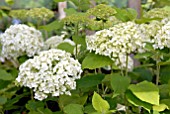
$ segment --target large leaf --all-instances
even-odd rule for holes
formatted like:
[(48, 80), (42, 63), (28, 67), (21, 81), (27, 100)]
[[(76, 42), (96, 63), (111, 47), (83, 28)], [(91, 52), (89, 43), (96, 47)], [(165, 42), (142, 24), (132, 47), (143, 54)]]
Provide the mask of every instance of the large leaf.
[(129, 86), (129, 88), (134, 95), (139, 99), (145, 102), (155, 105), (159, 105), (159, 90), (157, 86), (150, 82), (144, 81), (142, 82), (141, 82), (135, 85), (133, 84)]
[(26, 108), (31, 111), (37, 111), (37, 108), (44, 107), (44, 103), (40, 101), (35, 101), (31, 100), (26, 104)]
[(121, 75), (117, 73), (118, 74), (114, 74), (110, 75), (111, 77), (111, 84), (113, 91), (114, 89), (114, 94), (120, 94), (126, 91), (126, 90), (130, 84), (130, 78), (122, 76)]
[(53, 0), (53, 1), (58, 3), (59, 2), (63, 2), (67, 0)]
[(62, 42), (64, 43), (60, 43), (57, 47), (57, 48), (65, 51), (73, 54), (74, 48), (74, 46), (66, 42)]
[(165, 99), (169, 98), (170, 93), (169, 95), (170, 91), (170, 84), (163, 84), (158, 86), (159, 88), (160, 99)]
[(78, 13), (74, 8), (67, 8), (69, 9), (64, 9), (64, 11), (65, 11), (67, 16)]
[(135, 106), (140, 106), (144, 108), (145, 109), (150, 112), (151, 108), (152, 110), (152, 105), (146, 102), (142, 101), (135, 96), (131, 91), (127, 91), (126, 93), (126, 97), (128, 101), (129, 102)]
[(66, 106), (65, 105), (64, 109), (63, 109), (66, 114), (84, 114), (83, 111), (83, 105), (77, 104), (70, 104)]
[(0, 96), (0, 105), (2, 105), (6, 103), (7, 102), (7, 98), (3, 96)]
[(40, 31), (41, 29), (51, 32), (49, 31), (57, 30), (61, 28), (62, 28), (63, 24), (64, 23), (62, 23), (57, 20), (55, 21), (54, 21), (46, 25), (40, 26), (39, 27)]
[(169, 109), (167, 105), (165, 104), (161, 104), (157, 106), (158, 105), (155, 105), (153, 106), (153, 110), (160, 112), (166, 110), (164, 109)]
[(69, 104), (73, 104), (71, 103), (83, 105), (85, 104), (88, 97), (87, 95), (81, 96), (74, 94), (70, 95), (72, 96), (65, 95), (61, 95), (59, 98), (59, 104), (60, 108), (61, 108)]
[(36, 112), (35, 110), (31, 110), (28, 114), (56, 114), (58, 113), (53, 113), (50, 109), (42, 107), (38, 107), (40, 108), (37, 108)]
[(81, 36), (73, 35), (75, 36), (72, 36), (73, 41), (77, 44), (81, 44), (82, 46), (86, 47), (86, 44), (85, 37)]
[(100, 84), (104, 77), (104, 75), (102, 74), (95, 74), (93, 75), (88, 75), (78, 80), (77, 79), (76, 85), (77, 83), (77, 88), (83, 89), (86, 88), (92, 87), (97, 85)]
[(160, 74), (160, 80), (161, 84), (167, 84), (170, 79), (170, 66), (164, 66), (166, 67), (161, 67)]
[(138, 77), (138, 81), (141, 80), (142, 81), (147, 80), (148, 81), (152, 81), (153, 76), (151, 71), (147, 68), (143, 67), (138, 67), (140, 68), (136, 68), (133, 70), (133, 74), (134, 72)]
[(170, 99), (163, 99), (159, 102), (162, 104), (166, 104), (170, 110)]
[(98, 94), (95, 92), (94, 93), (92, 99), (92, 104), (95, 110), (102, 113), (103, 114), (104, 114), (109, 111), (110, 107), (109, 103), (105, 100)]
[(102, 67), (109, 65), (111, 65), (113, 61), (108, 57), (106, 56), (96, 54), (92, 53), (89, 53), (85, 58), (82, 63), (82, 67), (83, 69), (87, 68), (90, 69), (94, 69)]
[(0, 69), (0, 79), (3, 80), (8, 81), (9, 80), (13, 80), (14, 79), (10, 73), (6, 72), (6, 70)]

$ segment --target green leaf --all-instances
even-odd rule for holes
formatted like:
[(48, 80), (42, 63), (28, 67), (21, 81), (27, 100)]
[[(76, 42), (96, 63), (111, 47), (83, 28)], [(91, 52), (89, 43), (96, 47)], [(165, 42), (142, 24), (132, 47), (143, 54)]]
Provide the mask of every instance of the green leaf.
[(83, 106), (79, 104), (70, 104), (66, 106), (65, 105), (64, 109), (63, 109), (66, 114), (84, 114), (83, 111)]
[(105, 100), (98, 94), (95, 92), (94, 93), (92, 99), (92, 104), (95, 110), (102, 113), (107, 113), (105, 112), (109, 111), (110, 107), (109, 103)]
[(170, 79), (170, 66), (163, 66), (165, 67), (161, 67), (160, 72), (160, 80), (161, 84), (167, 84)]
[(35, 101), (31, 100), (27, 102), (29, 103), (26, 104), (26, 108), (31, 111), (37, 111), (37, 108), (42, 107), (44, 107), (44, 103), (40, 101)]
[(159, 91), (158, 87), (151, 82), (150, 82), (145, 81), (141, 82), (135, 85), (133, 84), (129, 86), (129, 88), (134, 95), (139, 99), (145, 102), (155, 105), (159, 105)]
[(5, 0), (6, 3), (10, 5), (13, 5), (14, 4), (14, 0)]
[(166, 110), (164, 109), (169, 109), (167, 105), (165, 104), (161, 104), (157, 106), (158, 105), (155, 105), (153, 106), (153, 110), (160, 112)]
[(141, 59), (151, 57), (153, 54), (150, 52), (147, 52), (143, 53), (139, 53), (134, 56), (135, 59)]
[(71, 103), (83, 105), (85, 104), (88, 97), (87, 95), (81, 96), (80, 96), (76, 94), (72, 94), (71, 96), (65, 95), (61, 95), (59, 98), (59, 104), (60, 108), (61, 108), (69, 104), (73, 104)]
[(6, 103), (7, 102), (7, 98), (3, 96), (0, 96), (0, 105), (2, 105)]
[(126, 93), (126, 97), (128, 101), (129, 102), (135, 106), (140, 106), (147, 110), (149, 113), (152, 108), (152, 105), (146, 102), (142, 101), (135, 96), (131, 91), (127, 91)]
[(131, 8), (127, 8), (127, 12), (129, 13), (129, 18), (132, 20), (136, 19), (138, 14), (136, 10)]
[(69, 9), (64, 9), (64, 11), (65, 11), (67, 16), (71, 16), (70, 15), (78, 13), (74, 8), (67, 8)]
[(95, 109), (94, 109), (92, 104), (88, 104), (88, 105), (84, 107), (84, 113), (90, 114), (89, 113), (95, 112)]
[(144, 81), (142, 80), (152, 81), (153, 77), (153, 75), (151, 71), (147, 68), (139, 67), (140, 68), (136, 68), (133, 70), (133, 74), (134, 72), (137, 76), (138, 74), (138, 81), (141, 81), (139, 80)]
[(36, 112), (35, 110), (31, 110), (28, 114), (55, 114), (57, 113), (53, 113), (50, 109), (42, 107), (38, 108), (37, 108)]
[(72, 37), (73, 41), (77, 44), (81, 44), (82, 46), (86, 47), (86, 44), (85, 37), (75, 35), (73, 36)]
[(6, 70), (0, 69), (0, 79), (7, 81), (12, 80), (14, 79), (10, 73), (6, 72)]
[(111, 77), (111, 86), (114, 91), (114, 94), (119, 94), (124, 93), (130, 84), (130, 78), (122, 76), (121, 75), (117, 73), (118, 74), (114, 74), (110, 75)]
[(59, 2), (63, 2), (67, 0), (53, 0), (54, 2), (58, 3)]
[(92, 87), (97, 85), (101, 83), (104, 78), (104, 75), (102, 74), (95, 74), (93, 75), (88, 75), (78, 80), (77, 79), (76, 85), (77, 83), (77, 88), (81, 88), (82, 89)]
[(159, 88), (160, 99), (165, 99), (169, 98), (170, 89), (170, 85), (168, 84), (163, 84), (158, 86)]
[(163, 99), (159, 102), (162, 104), (166, 104), (170, 110), (170, 99)]
[(43, 30), (41, 29), (48, 31), (49, 32), (60, 29), (61, 27), (62, 29), (63, 23), (59, 22), (61, 21), (55, 20), (57, 21), (54, 21), (46, 25), (41, 26), (40, 25), (38, 29)]
[(90, 69), (94, 69), (102, 67), (109, 65), (111, 65), (112, 61), (113, 62), (109, 57), (105, 56), (92, 53), (89, 53), (85, 58), (82, 63), (82, 67), (83, 69), (87, 68)]
[(73, 54), (74, 48), (74, 46), (69, 43), (65, 42), (61, 43), (56, 47), (59, 49), (63, 50), (72, 54)]
[(9, 110), (14, 109), (19, 107), (14, 104), (16, 103), (22, 98), (25, 96), (28, 96), (29, 94), (29, 92), (24, 92), (26, 93), (23, 93), (20, 95), (15, 96), (15, 97), (8, 100), (4, 106), (4, 110)]

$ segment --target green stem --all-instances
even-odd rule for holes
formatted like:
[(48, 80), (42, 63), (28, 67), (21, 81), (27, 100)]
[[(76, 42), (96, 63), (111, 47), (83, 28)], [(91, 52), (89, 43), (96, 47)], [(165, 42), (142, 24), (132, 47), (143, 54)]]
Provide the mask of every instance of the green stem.
[(34, 100), (33, 94), (33, 90), (31, 89), (30, 88), (31, 96), (31, 100)]
[(128, 76), (128, 54), (126, 54), (126, 67), (125, 72), (125, 76)]
[(160, 69), (160, 65), (157, 63), (160, 61), (157, 61), (156, 66), (156, 85), (158, 85), (159, 81)]
[(6, 88), (0, 90), (0, 95), (5, 93), (7, 91), (11, 89), (12, 88), (16, 87), (14, 83), (9, 84)]
[[(121, 75), (124, 76), (124, 73), (122, 69), (121, 70)], [(118, 56), (119, 63), (121, 64), (120, 58)]]
[(4, 114), (3, 110), (1, 108), (0, 110), (0, 114)]

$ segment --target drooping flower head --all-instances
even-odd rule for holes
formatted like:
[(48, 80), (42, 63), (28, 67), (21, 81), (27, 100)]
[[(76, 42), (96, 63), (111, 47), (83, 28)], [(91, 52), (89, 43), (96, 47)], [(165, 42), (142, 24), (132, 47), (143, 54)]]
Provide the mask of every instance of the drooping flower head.
[(71, 95), (70, 90), (76, 89), (76, 84), (75, 80), (80, 78), (80, 76), (82, 72), (80, 63), (78, 61), (71, 57), (71, 54), (61, 50), (55, 49), (51, 49), (51, 50), (40, 52), (39, 56), (34, 56), (34, 58), (28, 60), (20, 66), (19, 70), (19, 74), (16, 80), (19, 85), (31, 88), (35, 93), (34, 98), (39, 100), (43, 100), (49, 96), (58, 96), (63, 94), (70, 95)]
[(19, 25), (11, 25), (4, 33), (0, 35), (0, 40), (2, 45), (2, 49), (1, 53), (2, 57), (9, 59), (15, 59), (20, 56), (25, 55), (29, 56), (30, 57), (34, 56), (34, 55), (40, 51), (44, 44), (41, 32), (32, 27), (30, 27), (26, 25), (22, 24), (17, 24)]

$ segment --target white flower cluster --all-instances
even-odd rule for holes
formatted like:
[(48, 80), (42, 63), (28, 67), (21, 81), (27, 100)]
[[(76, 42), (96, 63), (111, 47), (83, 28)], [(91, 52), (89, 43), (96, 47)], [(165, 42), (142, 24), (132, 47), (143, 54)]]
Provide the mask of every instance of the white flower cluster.
[(30, 27), (26, 25), (22, 24), (17, 24), (19, 25), (11, 25), (4, 33), (0, 35), (0, 39), (2, 46), (2, 51), (1, 53), (2, 57), (9, 59), (15, 59), (20, 56), (25, 55), (29, 56), (29, 57), (33, 56), (40, 51), (44, 44), (41, 32), (32, 27)]
[(170, 18), (166, 18), (161, 21), (152, 21), (148, 24), (142, 24), (141, 23), (140, 28), (144, 36), (144, 42), (152, 43), (153, 48), (156, 49), (164, 49), (162, 48), (166, 47), (170, 48), (170, 35), (169, 37), (170, 31), (169, 25), (170, 21)]
[[(116, 59), (124, 57), (126, 58), (126, 55), (136, 51), (140, 51), (140, 52), (144, 51), (142, 49), (145, 45), (143, 42), (143, 36), (141, 30), (139, 29), (139, 25), (134, 23), (135, 22), (125, 22), (127, 23), (122, 23), (118, 24), (113, 27), (108, 29), (108, 30), (105, 29), (97, 32), (93, 35), (92, 36), (88, 36), (86, 37), (87, 49), (91, 51), (95, 51), (95, 53), (102, 55), (109, 56), (113, 61), (119, 61)], [(119, 68), (122, 68), (122, 66), (119, 66)], [(119, 64), (116, 62), (117, 66)], [(130, 60), (129, 62), (132, 60), (130, 59), (128, 60)], [(131, 69), (130, 67), (127, 68)], [(123, 64), (122, 62), (121, 64)]]
[(155, 37), (155, 44), (152, 46), (156, 49), (159, 49), (157, 48), (162, 49), (165, 47), (170, 48), (170, 20), (168, 23), (163, 26), (162, 27), (161, 29), (157, 31), (157, 33)]
[(60, 35), (53, 36), (46, 40), (45, 43), (44, 49), (45, 47), (45, 49), (49, 49), (53, 48), (56, 49), (59, 44), (62, 43), (66, 42), (72, 45), (73, 46), (75, 46), (75, 43), (71, 40), (67, 38), (65, 40), (65, 38), (67, 35), (67, 33), (63, 31), (62, 34), (63, 35), (58, 36)]
[(81, 68), (81, 64), (76, 60), (72, 58), (71, 59), (71, 54), (61, 50), (55, 49), (51, 49), (49, 50), (40, 52), (39, 56), (34, 56), (34, 58), (28, 60), (21, 65), (19, 69), (19, 74), (17, 78), (16, 77), (17, 84), (27, 87), (32, 88), (35, 93), (34, 99), (42, 100), (48, 97), (48, 95), (57, 96), (64, 94), (69, 95), (71, 95), (70, 90), (76, 89), (76, 84), (75, 80), (80, 78), (80, 76), (82, 72)]

